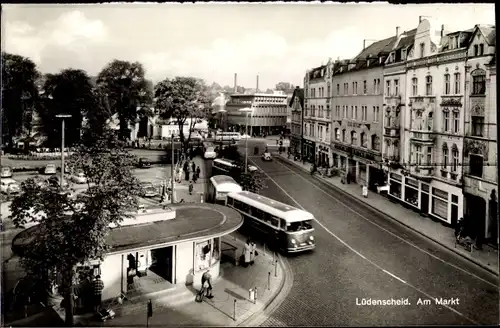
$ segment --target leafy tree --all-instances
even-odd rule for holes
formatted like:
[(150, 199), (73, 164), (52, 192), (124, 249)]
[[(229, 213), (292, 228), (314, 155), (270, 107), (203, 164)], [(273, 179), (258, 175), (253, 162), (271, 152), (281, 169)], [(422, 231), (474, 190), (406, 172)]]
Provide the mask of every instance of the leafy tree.
[(150, 108), (152, 101), (152, 82), (145, 79), (145, 71), (143, 65), (138, 62), (130, 62), (118, 60), (113, 60), (98, 74), (97, 83), (102, 89), (108, 100), (111, 113), (118, 115), (120, 136), (122, 140), (128, 139), (130, 135), (130, 126), (135, 124), (142, 118), (152, 114)]
[[(179, 129), (181, 142), (186, 150), (191, 138), (191, 133), (198, 119), (206, 118), (210, 109), (211, 103), (211, 99), (208, 89), (203, 80), (191, 77), (176, 77), (173, 79), (166, 79), (158, 83), (155, 88), (156, 107), (160, 112), (160, 118), (164, 119), (168, 119), (172, 118), (176, 119)], [(189, 132), (187, 140), (184, 135), (183, 128), (188, 118), (190, 121)]]
[(122, 220), (131, 216), (130, 212), (137, 209), (137, 201), (141, 188), (138, 180), (133, 175), (131, 169), (136, 160), (123, 146), (111, 132), (88, 146), (80, 146), (76, 154), (69, 159), (68, 167), (83, 170), (88, 179), (88, 189), (73, 197), (62, 189), (59, 184), (39, 184), (35, 178), (31, 178), (22, 183), (22, 191), (13, 201), (10, 207), (14, 224), (19, 228), (29, 222), (39, 223), (33, 234), (29, 246), (23, 248), (21, 255), (21, 263), (27, 274), (46, 287), (55, 284), (57, 272), (63, 278), (59, 290), (64, 297), (66, 312), (66, 324), (70, 327), (73, 323), (73, 286), (75, 278), (75, 269), (78, 264), (97, 259), (103, 259), (108, 249), (106, 238), (111, 224), (119, 224)]
[(42, 123), (42, 129), (48, 139), (48, 144), (53, 147), (59, 147), (61, 143), (61, 120), (55, 117), (57, 114), (70, 114), (71, 118), (65, 118), (65, 144), (71, 146), (80, 142), (83, 118), (89, 114), (91, 118), (98, 108), (100, 111), (99, 100), (89, 77), (84, 70), (66, 69), (57, 74), (47, 74), (43, 89), (43, 95), (38, 110)]
[(231, 160), (235, 162), (237, 167), (231, 174), (238, 184), (240, 184), (244, 190), (250, 191), (259, 194), (263, 189), (267, 188), (266, 178), (262, 171), (258, 170), (254, 171), (250, 171), (244, 172), (245, 162), (244, 157), (238, 150), (237, 146), (232, 145), (225, 148), (220, 151), (220, 156), (227, 159)]
[(38, 99), (38, 90), (36, 85), (36, 81), (40, 75), (35, 64), (31, 59), (16, 55), (2, 52), (2, 122), (3, 140), (5, 140), (9, 148), (13, 146), (13, 139), (20, 136), (23, 132), (23, 128), (30, 133), (31, 131), (32, 115)]

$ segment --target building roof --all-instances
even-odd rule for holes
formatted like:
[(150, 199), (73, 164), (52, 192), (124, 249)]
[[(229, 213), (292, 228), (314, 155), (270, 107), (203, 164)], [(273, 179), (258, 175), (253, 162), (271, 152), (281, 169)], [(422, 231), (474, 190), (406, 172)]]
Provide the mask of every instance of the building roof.
[(296, 88), (294, 91), (292, 96), (289, 102), (289, 106), (292, 107), (293, 103), (294, 103), (295, 97), (298, 97), (301, 107), (302, 108), (304, 108), (304, 89), (302, 88)]
[(396, 35), (388, 38), (375, 42), (366, 48), (359, 54), (354, 58), (354, 61), (357, 61), (371, 57), (375, 58), (382, 54), (390, 52), (393, 48), (394, 44), (397, 40)]
[(396, 47), (396, 49), (402, 49), (407, 47), (413, 45), (417, 29), (415, 27), (415, 29), (405, 32), (403, 32), (403, 35), (400, 40)]
[[(220, 205), (200, 203), (202, 204), (177, 204), (169, 207), (176, 210), (176, 218), (171, 220), (157, 221), (144, 224), (125, 226), (111, 229), (106, 239), (110, 249), (109, 253), (116, 253), (123, 252), (130, 249), (136, 249), (158, 245), (171, 245), (186, 241), (222, 236), (237, 230), (243, 223), (243, 218), (238, 212), (230, 208)], [(36, 225), (22, 231), (13, 239), (12, 248), (18, 251), (29, 244), (33, 235), (34, 229), (38, 229), (40, 225)]]
[(490, 46), (495, 46), (496, 44), (496, 31), (495, 26), (487, 25), (479, 25), (478, 27), (481, 32), (484, 36), (487, 42)]

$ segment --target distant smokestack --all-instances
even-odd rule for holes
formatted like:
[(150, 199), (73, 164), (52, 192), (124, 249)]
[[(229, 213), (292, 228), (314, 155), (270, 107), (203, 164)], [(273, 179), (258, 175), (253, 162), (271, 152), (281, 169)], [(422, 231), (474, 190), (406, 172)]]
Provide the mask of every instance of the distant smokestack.
[(444, 37), (445, 33), (445, 29), (446, 29), (445, 25), (442, 25), (441, 28), (441, 37)]
[(423, 16), (419, 16), (419, 24), (422, 20)]
[(363, 50), (365, 50), (366, 46), (366, 41), (364, 38), (363, 43)]
[(235, 73), (234, 76), (234, 91), (236, 94), (237, 90), (237, 73)]
[(397, 39), (400, 35), (400, 28), (398, 25), (396, 28), (396, 37)]
[(259, 75), (257, 75), (256, 78), (256, 92), (259, 92)]

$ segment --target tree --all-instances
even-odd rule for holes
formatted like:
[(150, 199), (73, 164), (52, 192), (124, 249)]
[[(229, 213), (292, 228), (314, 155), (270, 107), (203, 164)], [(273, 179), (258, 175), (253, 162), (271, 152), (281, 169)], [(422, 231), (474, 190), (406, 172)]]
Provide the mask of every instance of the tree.
[(89, 114), (92, 120), (97, 110), (101, 110), (99, 99), (89, 77), (85, 71), (73, 69), (66, 69), (57, 74), (47, 74), (43, 89), (43, 93), (38, 110), (42, 123), (42, 129), (48, 140), (48, 144), (52, 147), (59, 147), (61, 143), (61, 120), (55, 117), (59, 114), (70, 114), (71, 118), (65, 118), (65, 144), (71, 146), (80, 143), (83, 118)]
[(35, 64), (31, 59), (20, 56), (2, 52), (2, 136), (9, 148), (13, 147), (13, 139), (20, 136), (23, 132), (23, 127), (25, 131), (31, 132), (31, 125), (33, 111), (38, 100), (38, 90), (36, 85), (36, 81), (40, 75)]
[[(166, 79), (158, 83), (155, 88), (156, 107), (159, 111), (160, 118), (164, 119), (168, 119), (172, 118), (176, 119), (179, 129), (181, 143), (187, 148), (191, 137), (191, 133), (198, 119), (207, 118), (211, 105), (211, 98), (209, 95), (208, 89), (203, 80), (191, 77), (176, 77), (173, 79)], [(184, 135), (183, 128), (188, 119), (190, 119), (189, 132), (187, 140)]]
[(142, 118), (151, 114), (150, 107), (152, 103), (152, 82), (145, 79), (145, 71), (143, 65), (138, 62), (130, 62), (118, 60), (113, 60), (98, 74), (97, 81), (98, 86), (100, 86), (107, 97), (112, 115), (117, 114), (119, 122), (120, 139), (124, 140), (128, 139), (130, 135), (130, 126), (135, 124)]
[(231, 174), (231, 175), (236, 181), (243, 189), (249, 191), (259, 194), (263, 189), (267, 188), (266, 179), (264, 175), (261, 170), (249, 171), (245, 173), (244, 166), (245, 168), (244, 157), (238, 150), (237, 146), (232, 145), (225, 148), (220, 151), (220, 157), (228, 159), (234, 161), (237, 167)]
[(35, 178), (31, 178), (22, 183), (22, 191), (13, 201), (10, 207), (14, 224), (19, 228), (29, 222), (39, 223), (28, 246), (23, 248), (21, 263), (27, 274), (45, 286), (50, 286), (55, 283), (57, 273), (62, 277), (62, 283), (59, 287), (64, 299), (66, 311), (66, 324), (70, 327), (73, 323), (73, 288), (76, 266), (90, 260), (103, 259), (108, 249), (106, 238), (111, 224), (118, 224), (124, 219), (132, 216), (130, 212), (137, 209), (137, 201), (141, 188), (138, 180), (132, 174), (132, 167), (136, 160), (123, 146), (111, 132), (88, 146), (80, 146), (75, 154), (69, 160), (68, 167), (83, 170), (88, 179), (88, 189), (75, 197), (70, 196), (59, 184), (40, 185)]

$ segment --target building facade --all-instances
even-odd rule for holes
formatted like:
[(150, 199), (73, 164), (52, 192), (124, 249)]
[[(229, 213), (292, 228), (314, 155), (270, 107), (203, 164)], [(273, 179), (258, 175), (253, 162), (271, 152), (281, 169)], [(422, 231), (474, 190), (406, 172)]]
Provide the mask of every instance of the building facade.
[(372, 191), (378, 185), (384, 185), (386, 180), (382, 167), (381, 144), (382, 140), (383, 108), (383, 91), (381, 82), (383, 81), (383, 64), (396, 39), (392, 37), (375, 43), (366, 48), (356, 57), (352, 60), (341, 61), (337, 63), (332, 79), (333, 93), (332, 101), (334, 108), (334, 113), (332, 119), (333, 128), (331, 146), (334, 166), (340, 168), (344, 173), (348, 181), (354, 181), (360, 184), (366, 184)]
[(227, 130), (244, 132), (246, 127), (246, 117), (247, 113), (239, 111), (243, 108), (253, 108), (253, 112), (251, 113), (248, 121), (249, 131), (249, 135), (274, 135), (278, 134), (286, 129), (287, 107), (287, 95), (283, 94), (273, 94), (257, 93), (255, 94), (235, 94), (231, 95), (229, 100), (226, 104)]
[(406, 32), (400, 33), (400, 28), (396, 27), (396, 36), (397, 39), (391, 52), (386, 60), (384, 68), (384, 76), (383, 85), (387, 87), (384, 94), (383, 131), (382, 152), (384, 161), (383, 168), (388, 174), (389, 179), (392, 176), (396, 178), (392, 183), (388, 179), (389, 189), (389, 193), (401, 200), (401, 181), (396, 177), (401, 177), (402, 162), (405, 157), (404, 150), (405, 139), (404, 138), (404, 115), (407, 111), (406, 102), (406, 63), (407, 55), (413, 44), (416, 29)]
[(496, 93), (496, 67), (494, 55), (496, 50), (494, 26), (482, 26), (476, 25), (473, 32), (467, 52), (467, 62), (465, 78), (465, 131), (463, 160), (464, 214), (471, 216), (474, 220), (477, 236), (479, 240), (478, 245), (484, 239), (498, 244), (498, 217), (497, 213), (498, 189), (497, 162), (497, 133), (496, 126), (497, 122)]
[(304, 94), (304, 89), (297, 87), (294, 92), (290, 101), (289, 106), (292, 110), (291, 113), (291, 120), (290, 149), (293, 155), (302, 155), (303, 133), (303, 122)]
[(331, 78), (333, 71), (333, 61), (329, 60), (327, 64), (307, 71), (304, 80), (305, 99), (304, 102), (304, 117), (303, 136), (304, 134), (303, 153), (306, 160), (319, 166), (332, 165), (332, 159), (330, 146), (331, 136), (331, 110), (330, 106), (331, 96)]

